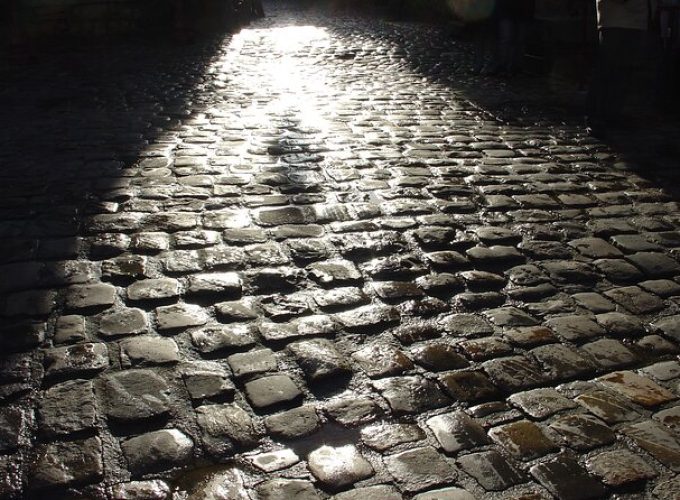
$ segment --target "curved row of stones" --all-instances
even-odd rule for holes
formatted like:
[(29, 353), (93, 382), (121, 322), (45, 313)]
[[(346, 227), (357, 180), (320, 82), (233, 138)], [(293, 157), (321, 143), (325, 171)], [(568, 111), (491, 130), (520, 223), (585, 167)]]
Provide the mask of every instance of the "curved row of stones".
[[(424, 79), (409, 66), (409, 51), (421, 62), (438, 57), (423, 26), (361, 20), (332, 20), (283, 10), (225, 42), (210, 71), (210, 83), (197, 91), (202, 108), (168, 114), (168, 127), (129, 165), (79, 153), (98, 179), (86, 178), (94, 196), (74, 213), (86, 215), (80, 227), (72, 227), (68, 203), (61, 214), (40, 213), (40, 196), (7, 192), (3, 227), (0, 344), (12, 354), (0, 358), (0, 497), (54, 498), (296, 498), (378, 499), (559, 498), (673, 498), (680, 494), (680, 460), (677, 343), (680, 339), (678, 205), (658, 187), (613, 165), (612, 153), (567, 125), (503, 125), (445, 84)], [(290, 19), (318, 27), (297, 45), (280, 47)], [(34, 197), (33, 212), (22, 212), (9, 202)], [(465, 59), (465, 48), (453, 43), (448, 49)], [(39, 135), (51, 121), (32, 123)], [(323, 118), (308, 121), (309, 110)]]

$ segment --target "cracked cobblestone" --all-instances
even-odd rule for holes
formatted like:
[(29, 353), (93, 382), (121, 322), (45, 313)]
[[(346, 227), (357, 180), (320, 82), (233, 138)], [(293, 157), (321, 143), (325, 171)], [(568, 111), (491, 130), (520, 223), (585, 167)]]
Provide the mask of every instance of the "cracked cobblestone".
[(112, 499), (498, 499), (677, 498), (680, 490), (680, 345), (680, 208), (670, 189), (637, 171), (617, 150), (590, 138), (558, 110), (542, 85), (525, 81), (536, 101), (509, 114), (492, 103), (518, 97), (512, 83), (469, 75), (470, 46), (440, 27), (302, 10), (284, 2), (265, 4), (269, 16), (232, 35), (184, 46), (123, 43), (103, 60), (88, 49), (56, 49), (53, 59), (18, 66), (0, 91), (1, 113), (11, 128), (0, 144), (0, 498)]

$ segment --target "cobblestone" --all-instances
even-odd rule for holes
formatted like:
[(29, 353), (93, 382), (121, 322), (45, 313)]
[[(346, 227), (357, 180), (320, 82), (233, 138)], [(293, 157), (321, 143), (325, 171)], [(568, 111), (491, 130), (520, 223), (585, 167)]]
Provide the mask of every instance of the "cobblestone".
[(542, 79), (523, 76), (511, 79), (471, 75), (471, 44), (444, 27), (303, 9), (284, 1), (264, 3), (269, 16), (235, 33), (189, 44), (113, 42), (104, 59), (96, 47), (60, 47), (3, 75), (0, 112), (10, 125), (0, 141), (0, 498), (253, 498), (270, 499), (585, 498), (676, 498), (679, 457), (680, 229), (675, 186), (627, 158), (618, 147), (588, 138), (561, 103), (561, 88), (549, 94)]

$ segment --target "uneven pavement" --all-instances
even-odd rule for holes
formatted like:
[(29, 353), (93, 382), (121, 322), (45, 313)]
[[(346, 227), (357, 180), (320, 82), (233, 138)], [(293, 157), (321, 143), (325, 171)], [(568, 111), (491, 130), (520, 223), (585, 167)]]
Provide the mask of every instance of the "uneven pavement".
[(469, 47), (435, 27), (311, 13), (268, 5), (270, 16), (233, 36), (187, 46), (147, 43), (53, 50), (38, 62), (19, 65), (3, 77), (0, 147), (0, 498), (161, 499), (495, 499), (680, 498), (680, 365), (678, 358), (680, 335), (680, 210), (671, 193), (553, 107), (550, 95), (537, 84), (513, 120), (501, 120), (484, 105), (484, 97), (503, 99), (507, 91), (501, 81), (468, 77)]

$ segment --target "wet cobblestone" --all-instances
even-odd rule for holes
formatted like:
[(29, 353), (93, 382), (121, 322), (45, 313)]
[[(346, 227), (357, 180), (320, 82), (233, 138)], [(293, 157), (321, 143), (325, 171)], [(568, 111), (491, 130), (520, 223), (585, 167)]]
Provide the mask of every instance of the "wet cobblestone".
[(671, 190), (635, 169), (616, 149), (589, 138), (557, 106), (542, 82), (520, 81), (531, 101), (517, 109), (503, 99), (524, 99), (514, 84), (469, 75), (470, 46), (438, 27), (311, 12), (271, 2), (268, 17), (233, 35), (188, 46), (122, 45), (103, 58), (86, 49), (57, 49), (53, 59), (18, 66), (0, 92), (3, 120), (14, 125), (0, 140), (0, 498), (109, 499), (495, 499), (677, 498), (680, 463), (680, 310), (680, 210)]

